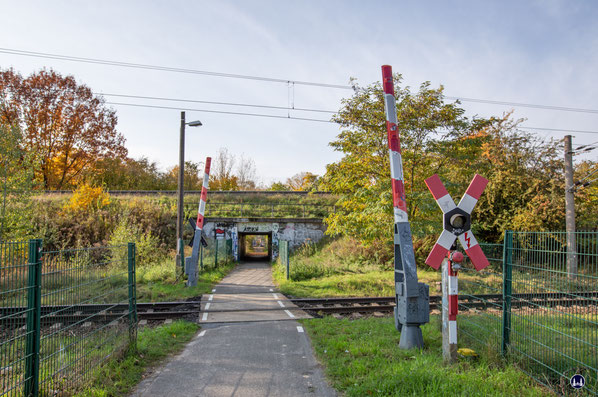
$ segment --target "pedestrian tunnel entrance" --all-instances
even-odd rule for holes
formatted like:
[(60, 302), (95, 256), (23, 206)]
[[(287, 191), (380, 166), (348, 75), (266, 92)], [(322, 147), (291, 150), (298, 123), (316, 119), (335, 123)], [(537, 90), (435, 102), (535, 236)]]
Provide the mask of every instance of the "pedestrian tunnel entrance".
[(272, 258), (272, 232), (261, 233), (257, 233), (239, 233), (239, 248), (240, 260), (245, 261), (270, 261)]

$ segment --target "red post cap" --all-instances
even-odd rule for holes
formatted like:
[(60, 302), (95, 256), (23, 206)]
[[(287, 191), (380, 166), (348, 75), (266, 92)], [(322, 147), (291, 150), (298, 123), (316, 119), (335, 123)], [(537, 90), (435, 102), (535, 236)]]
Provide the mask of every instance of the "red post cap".
[(450, 254), (450, 260), (455, 263), (460, 263), (463, 261), (464, 257), (464, 256), (461, 252), (457, 251), (455, 251)]

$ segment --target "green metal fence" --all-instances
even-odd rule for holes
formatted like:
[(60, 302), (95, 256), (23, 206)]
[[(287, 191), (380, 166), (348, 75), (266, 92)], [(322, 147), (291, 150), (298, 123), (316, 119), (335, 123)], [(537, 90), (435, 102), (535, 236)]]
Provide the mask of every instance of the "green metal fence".
[(206, 239), (208, 246), (200, 248), (200, 258), (199, 263), (200, 271), (206, 269), (215, 268), (222, 264), (229, 263), (232, 259), (232, 240), (210, 238)]
[(506, 231), (503, 244), (480, 244), (491, 262), (491, 266), (478, 274), (466, 264), (459, 274), (459, 331), (463, 338), (463, 344), (473, 345), (491, 354), (502, 354), (539, 382), (561, 394), (567, 394), (573, 391), (568, 380), (575, 374), (583, 374), (586, 380), (585, 394), (598, 395), (598, 232), (576, 232), (576, 255), (577, 271), (574, 275), (568, 272), (567, 260), (574, 255), (567, 252), (567, 232), (518, 232)]
[[(24, 242), (9, 242), (0, 244), (0, 305), (3, 309), (7, 307), (15, 307), (12, 311), (2, 311), (0, 318), (0, 395), (22, 395), (25, 387), (31, 385), (32, 375), (31, 360), (33, 356), (29, 349), (25, 350), (25, 346), (32, 346), (31, 341), (34, 331), (34, 310), (28, 307), (28, 298), (35, 293), (35, 284), (34, 280), (30, 282), (29, 277), (33, 272), (33, 267), (28, 260), (28, 244)], [(26, 320), (25, 327), (22, 319)]]
[(560, 392), (572, 391), (568, 381), (574, 374), (583, 374), (586, 380), (585, 393), (598, 395), (598, 282), (598, 232), (576, 232), (578, 271), (575, 275), (567, 272), (567, 232), (508, 232), (506, 236), (504, 290), (503, 352), (519, 364), (522, 369), (538, 381)]
[(290, 260), (289, 241), (284, 240), (280, 240), (279, 243), (279, 257), (280, 263), (284, 269), (284, 270), (286, 274), (286, 279), (289, 280), (290, 278)]
[(2, 337), (0, 344), (0, 396), (70, 395), (91, 379), (95, 370), (110, 357), (123, 353), (127, 348), (135, 346), (137, 323), (135, 277), (135, 245), (131, 243), (125, 246), (103, 247), (43, 252), (41, 240), (32, 240), (28, 243), (0, 243), (0, 333)]
[(465, 337), (465, 341), (474, 345), (477, 349), (481, 349), (486, 353), (493, 353), (500, 350), (502, 334), (501, 335), (502, 319), (502, 268), (503, 244), (497, 244), (479, 243), (482, 249), (486, 255), (491, 265), (479, 272), (474, 269), (467, 258), (459, 274), (459, 333)]

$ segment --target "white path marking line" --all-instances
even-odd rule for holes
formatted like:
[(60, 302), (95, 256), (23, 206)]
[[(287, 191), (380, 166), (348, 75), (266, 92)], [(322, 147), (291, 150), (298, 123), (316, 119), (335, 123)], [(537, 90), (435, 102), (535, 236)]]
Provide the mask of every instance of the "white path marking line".
[(285, 307), (285, 306), (281, 301), (277, 301), (278, 303), (281, 307)]
[(209, 299), (207, 300), (212, 301), (213, 299), (213, 295), (209, 295)]
[(295, 317), (289, 310), (284, 310), (287, 315), (292, 318), (296, 318)]
[[(205, 335), (206, 331), (207, 330), (204, 330), (200, 332), (199, 337), (201, 337)], [(304, 331), (299, 331), (302, 332)]]
[(208, 313), (204, 312), (202, 317), (202, 321), (206, 321), (208, 316)]
[[(297, 326), (297, 329), (298, 333), (303, 333), (304, 331), (304, 330), (302, 326)], [(204, 330), (203, 332), (205, 332)], [(201, 334), (200, 335), (201, 337)]]
[(273, 295), (274, 299), (278, 299), (278, 297), (276, 293), (271, 294)]
[(210, 303), (207, 303), (204, 310), (208, 311), (207, 310), (209, 309)]

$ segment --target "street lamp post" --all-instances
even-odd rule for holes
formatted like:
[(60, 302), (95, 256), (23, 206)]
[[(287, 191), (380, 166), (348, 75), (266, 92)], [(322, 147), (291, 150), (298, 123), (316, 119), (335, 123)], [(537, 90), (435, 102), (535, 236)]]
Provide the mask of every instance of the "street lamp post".
[[(178, 191), (177, 216), (177, 253), (175, 261), (177, 265), (182, 264), (184, 259), (183, 242), (184, 209), (184, 166), (185, 134), (185, 126), (188, 125), (194, 127), (201, 126), (202, 124), (199, 120), (186, 123), (185, 118), (185, 112), (181, 112), (180, 132), (179, 155), (179, 169), (177, 189)], [(181, 265), (181, 273), (185, 266)]]

